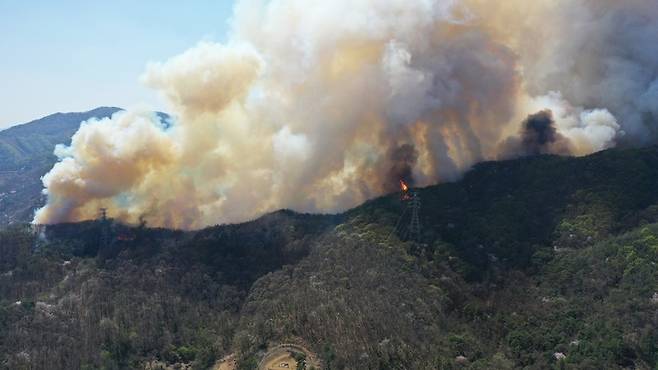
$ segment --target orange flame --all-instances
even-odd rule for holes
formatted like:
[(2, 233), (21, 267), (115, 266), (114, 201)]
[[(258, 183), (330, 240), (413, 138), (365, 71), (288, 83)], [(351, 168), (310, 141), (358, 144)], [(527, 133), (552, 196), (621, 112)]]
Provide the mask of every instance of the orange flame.
[(399, 180), (400, 182), (401, 189), (403, 192), (407, 192), (409, 189), (408, 185), (402, 180)]

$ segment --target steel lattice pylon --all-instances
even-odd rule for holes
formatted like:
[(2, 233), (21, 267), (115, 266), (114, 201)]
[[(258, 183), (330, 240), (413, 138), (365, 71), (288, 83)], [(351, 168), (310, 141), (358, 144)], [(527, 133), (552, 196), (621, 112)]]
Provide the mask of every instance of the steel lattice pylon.
[(415, 192), (413, 192), (409, 201), (408, 206), (411, 211), (411, 217), (410, 222), (408, 228), (408, 239), (416, 242), (420, 242), (421, 236), (421, 226), (420, 222), (419, 215), (421, 204), (420, 196)]
[(109, 223), (107, 217), (107, 208), (99, 208), (100, 214), (101, 227), (100, 244), (100, 249), (106, 249), (110, 242), (110, 236)]
[[(410, 191), (404, 186), (401, 198), (402, 202), (407, 204), (407, 206), (399, 217), (395, 225), (387, 237), (387, 241), (394, 234), (398, 234), (401, 240), (412, 241), (416, 244), (420, 244), (421, 240), (421, 224), (420, 219), (421, 199), (417, 192)], [(411, 213), (409, 223), (405, 228), (403, 221), (408, 211)], [(400, 182), (404, 185), (406, 183)]]

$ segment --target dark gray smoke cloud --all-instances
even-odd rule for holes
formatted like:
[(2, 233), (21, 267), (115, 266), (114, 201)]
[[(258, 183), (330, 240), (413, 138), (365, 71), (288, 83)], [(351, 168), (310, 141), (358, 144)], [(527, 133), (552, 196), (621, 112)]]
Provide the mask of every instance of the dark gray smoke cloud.
[(511, 137), (501, 144), (500, 157), (505, 158), (536, 155), (549, 153), (566, 155), (571, 154), (571, 145), (568, 139), (559, 133), (557, 129), (553, 114), (550, 110), (542, 110), (542, 111), (529, 115), (521, 124), (518, 137)]
[(529, 115), (527, 119), (523, 121), (521, 128), (521, 142), (524, 155), (535, 155), (547, 153), (552, 151), (556, 151), (565, 154), (569, 154), (568, 144), (568, 140), (557, 131), (551, 110), (545, 110), (534, 114)]

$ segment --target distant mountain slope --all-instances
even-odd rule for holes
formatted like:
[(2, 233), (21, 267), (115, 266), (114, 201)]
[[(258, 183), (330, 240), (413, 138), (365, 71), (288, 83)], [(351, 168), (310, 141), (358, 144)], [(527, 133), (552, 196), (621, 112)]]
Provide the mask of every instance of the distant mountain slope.
[(94, 117), (99, 118), (109, 117), (122, 109), (114, 107), (100, 107), (86, 112), (64, 113), (57, 113), (23, 124), (0, 131), (0, 171), (15, 171), (20, 170), (22, 166), (30, 166), (36, 159), (51, 158), (55, 144), (68, 144), (72, 136), (77, 130), (82, 122)]
[(87, 112), (67, 113), (58, 113), (1, 131), (0, 132), (0, 226), (18, 222), (26, 222), (31, 220), (35, 208), (43, 204), (41, 177), (52, 167), (56, 160), (53, 152), (56, 144), (70, 144), (71, 137), (77, 130), (81, 122), (94, 117), (101, 118), (109, 117), (122, 109), (114, 107), (101, 107)]
[(267, 349), (281, 343), (297, 343), (311, 349), (323, 362), (323, 369), (655, 369), (658, 364), (658, 170), (658, 147), (628, 150), (610, 150), (580, 158), (541, 156), (477, 165), (460, 181), (420, 189), (422, 236), (419, 244), (403, 240), (395, 225), (410, 224), (400, 194), (385, 195), (337, 216), (306, 215), (282, 210), (247, 223), (217, 226), (190, 232), (135, 227), (100, 221), (49, 226), (39, 237), (22, 227), (0, 230), (0, 369), (145, 368), (154, 360), (169, 365), (192, 364), (195, 369), (207, 369), (218, 359), (235, 352), (241, 369), (254, 369)]
[[(81, 122), (94, 118), (106, 118), (122, 109), (115, 107), (100, 107), (86, 112), (57, 113), (23, 124), (0, 131), (0, 226), (18, 222), (25, 222), (31, 220), (35, 208), (40, 207), (44, 201), (41, 191), (42, 187), (40, 178), (54, 165), (56, 158), (53, 153), (56, 144), (69, 144), (72, 136), (78, 129)], [(157, 112), (164, 119), (169, 118), (166, 114)]]

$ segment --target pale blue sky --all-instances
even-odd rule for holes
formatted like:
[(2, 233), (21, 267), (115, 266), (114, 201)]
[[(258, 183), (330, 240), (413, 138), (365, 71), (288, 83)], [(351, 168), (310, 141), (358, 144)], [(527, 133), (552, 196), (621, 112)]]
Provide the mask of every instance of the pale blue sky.
[(164, 109), (163, 104), (153, 91), (140, 85), (138, 79), (148, 61), (162, 61), (181, 52), (202, 40), (223, 41), (226, 37), (228, 20), (232, 12), (233, 0), (131, 0), (98, 1), (70, 0), (0, 0), (0, 129), (56, 112), (85, 111), (101, 105), (126, 107), (145, 102), (157, 109)]

